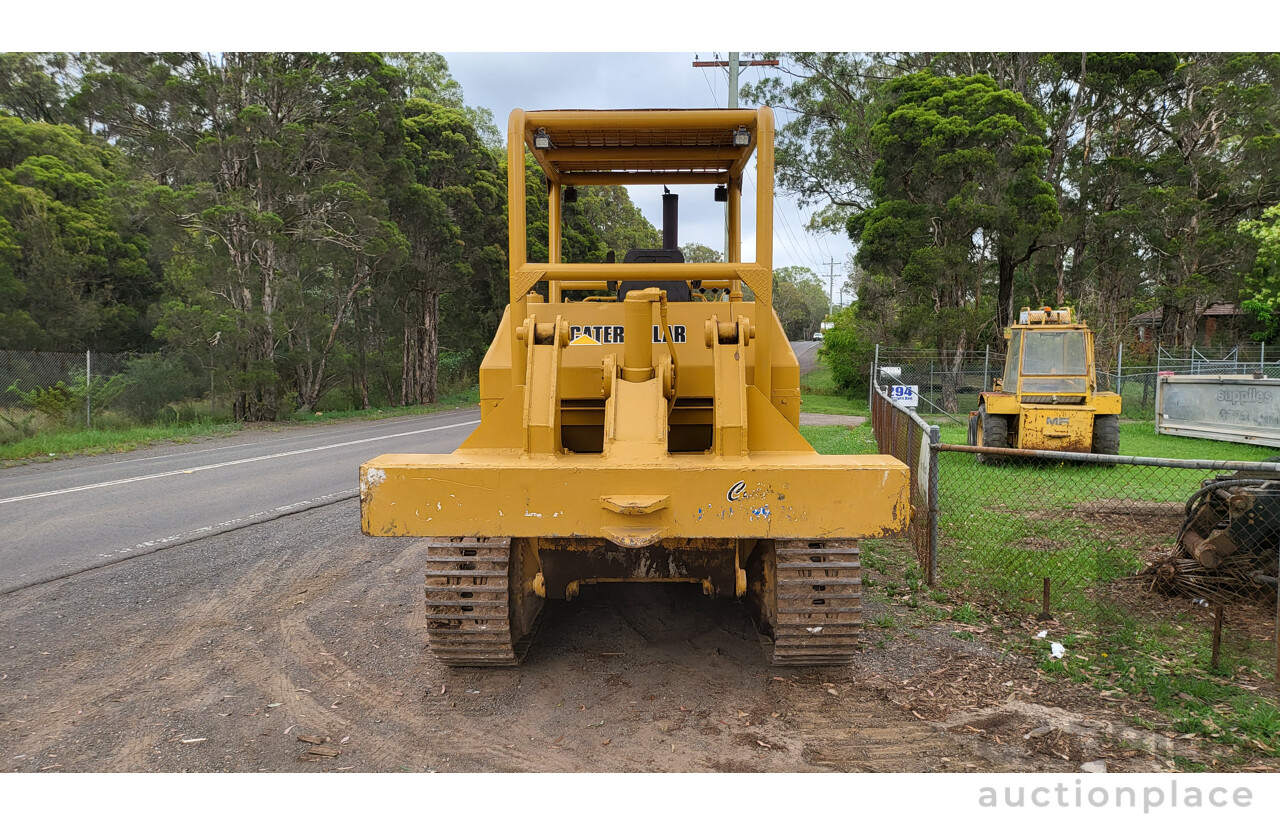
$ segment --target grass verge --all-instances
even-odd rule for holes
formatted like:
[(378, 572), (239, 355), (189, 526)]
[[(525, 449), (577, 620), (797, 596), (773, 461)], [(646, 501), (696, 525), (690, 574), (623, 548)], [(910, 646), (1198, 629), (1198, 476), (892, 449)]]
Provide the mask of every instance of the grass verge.
[(861, 393), (850, 395), (844, 393), (836, 387), (828, 367), (820, 364), (816, 369), (802, 375), (800, 379), (801, 386), (802, 412), (810, 413), (866, 416), (870, 414), (866, 397)]
[[(36, 459), (48, 459), (82, 455), (125, 452), (165, 441), (184, 443), (199, 438), (230, 435), (243, 430), (248, 426), (242, 423), (222, 421), (199, 421), (175, 424), (102, 429), (58, 431), (39, 434), (0, 446), (0, 462), (13, 463)], [(434, 404), (362, 410), (336, 411), (299, 415), (265, 425), (274, 428), (301, 426), (348, 420), (372, 420), (425, 414), (478, 404), (478, 389), (443, 397)]]

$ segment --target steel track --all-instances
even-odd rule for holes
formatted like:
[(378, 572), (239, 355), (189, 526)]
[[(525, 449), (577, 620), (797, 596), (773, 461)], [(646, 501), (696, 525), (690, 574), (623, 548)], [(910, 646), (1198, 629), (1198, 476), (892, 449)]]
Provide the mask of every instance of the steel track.
[(861, 624), (861, 578), (858, 543), (853, 540), (774, 540), (774, 560), (776, 597), (771, 640), (761, 639), (774, 666), (820, 666), (849, 664), (856, 654)]

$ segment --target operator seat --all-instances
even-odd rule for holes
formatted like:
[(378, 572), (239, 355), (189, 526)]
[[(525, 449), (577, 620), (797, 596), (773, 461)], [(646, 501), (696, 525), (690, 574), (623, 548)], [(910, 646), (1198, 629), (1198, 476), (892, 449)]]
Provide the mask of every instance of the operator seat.
[[(629, 291), (655, 287), (666, 291), (668, 302), (691, 302), (691, 290), (688, 281), (624, 281), (618, 284), (618, 301), (623, 301)], [(684, 256), (680, 249), (633, 249), (626, 252), (623, 263), (684, 263)]]

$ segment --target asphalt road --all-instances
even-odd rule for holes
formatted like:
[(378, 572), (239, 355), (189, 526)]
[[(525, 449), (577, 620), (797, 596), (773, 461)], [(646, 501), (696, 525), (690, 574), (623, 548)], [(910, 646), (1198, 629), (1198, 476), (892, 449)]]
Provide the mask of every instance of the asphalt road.
[(251, 432), (191, 445), (171, 445), (112, 456), (85, 457), (0, 470), (0, 593), (78, 572), (110, 561), (150, 552), (355, 496), (359, 463), (388, 452), (451, 453), (480, 420), (477, 408), (371, 422), (361, 421), (267, 433)]
[(816, 360), (817, 352), (822, 343), (818, 341), (802, 341), (796, 342), (791, 342), (792, 348), (798, 359), (801, 373), (807, 373), (817, 368), (818, 365)]
[[(0, 470), (0, 593), (63, 577), (113, 561), (185, 543), (355, 496), (358, 465), (385, 452), (451, 453), (479, 422), (478, 409), (471, 409), (373, 422), (361, 421), (271, 432), (253, 431), (191, 445), (167, 445), (118, 455), (75, 458)], [(804, 373), (814, 368), (818, 341), (791, 342)]]

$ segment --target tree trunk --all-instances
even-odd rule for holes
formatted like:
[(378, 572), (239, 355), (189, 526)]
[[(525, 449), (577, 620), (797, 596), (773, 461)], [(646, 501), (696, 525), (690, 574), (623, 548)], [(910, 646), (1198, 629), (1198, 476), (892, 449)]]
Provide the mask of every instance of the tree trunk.
[(416, 370), (413, 357), (417, 350), (415, 328), (407, 321), (403, 331), (402, 352), (402, 369), (400, 401), (401, 406), (409, 406), (412, 398), (416, 397)]
[(438, 351), (439, 293), (433, 290), (424, 290), (423, 310), (419, 346), (419, 384), (418, 403), (423, 404), (433, 403), (437, 400), (438, 360)]
[(1162, 307), (1162, 314), (1161, 325), (1158, 337), (1159, 343), (1166, 343), (1175, 348), (1183, 346), (1181, 333), (1182, 327), (1182, 312), (1178, 307), (1165, 303)]
[(951, 351), (944, 345), (940, 345), (938, 354), (942, 380), (942, 407), (945, 412), (954, 413), (958, 411), (958, 391), (964, 355), (964, 349), (967, 343), (967, 336), (966, 332), (961, 332), (960, 337), (956, 344), (955, 349)]
[(997, 307), (997, 330), (1001, 333), (997, 346), (1001, 352), (1004, 348), (1003, 330), (1011, 324), (1013, 286), (1016, 267), (1014, 256), (1007, 243), (1001, 241), (997, 246), (998, 276)]

